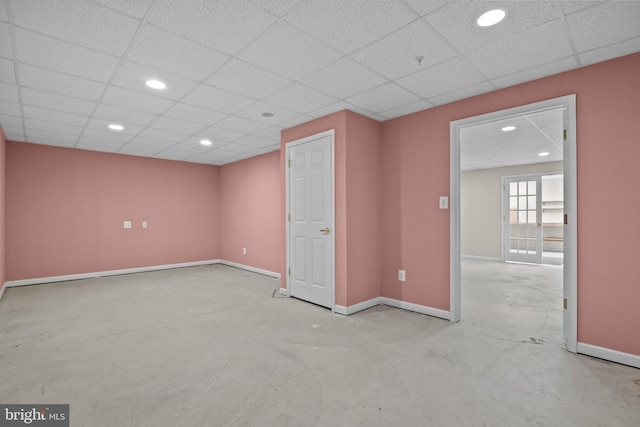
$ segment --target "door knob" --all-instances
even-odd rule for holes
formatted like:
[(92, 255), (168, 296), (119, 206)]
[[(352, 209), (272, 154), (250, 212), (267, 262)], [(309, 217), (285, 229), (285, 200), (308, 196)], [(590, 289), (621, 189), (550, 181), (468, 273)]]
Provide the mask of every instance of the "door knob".
[(321, 229), (320, 232), (321, 232), (326, 235), (330, 234), (330, 228), (326, 227), (328, 228)]

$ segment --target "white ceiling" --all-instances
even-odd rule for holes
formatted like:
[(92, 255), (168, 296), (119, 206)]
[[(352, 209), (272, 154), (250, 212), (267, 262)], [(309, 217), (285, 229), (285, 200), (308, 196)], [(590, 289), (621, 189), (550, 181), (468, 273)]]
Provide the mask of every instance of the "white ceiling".
[[(0, 0), (0, 124), (10, 140), (219, 165), (278, 149), (281, 130), (346, 108), (380, 121), (594, 63), (640, 51), (640, 1), (495, 1), (337, 0)], [(474, 22), (481, 13), (496, 6), (507, 10), (507, 19), (492, 28), (479, 28)], [(148, 89), (143, 82), (149, 78), (163, 79), (169, 87), (161, 92)], [(114, 121), (126, 127), (121, 133), (108, 130), (106, 126)], [(202, 147), (198, 141), (204, 137), (213, 141), (212, 147)], [(424, 56), (419, 65), (415, 57)]]

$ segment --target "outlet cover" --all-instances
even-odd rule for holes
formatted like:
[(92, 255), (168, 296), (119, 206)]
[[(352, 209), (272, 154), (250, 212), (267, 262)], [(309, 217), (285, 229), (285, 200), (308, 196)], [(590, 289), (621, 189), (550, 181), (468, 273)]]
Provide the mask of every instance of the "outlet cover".
[(131, 221), (124, 221), (123, 225), (125, 229), (130, 229), (132, 228), (132, 224)]
[(402, 282), (405, 282), (406, 278), (406, 271), (404, 270), (398, 270), (398, 280)]

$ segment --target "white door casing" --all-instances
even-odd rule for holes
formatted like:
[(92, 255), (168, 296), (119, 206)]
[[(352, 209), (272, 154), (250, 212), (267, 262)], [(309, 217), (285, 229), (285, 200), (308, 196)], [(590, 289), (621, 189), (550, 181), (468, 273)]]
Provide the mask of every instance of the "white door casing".
[(564, 124), (565, 134), (563, 150), (564, 194), (565, 225), (564, 230), (564, 254), (563, 277), (564, 308), (563, 315), (563, 335), (568, 351), (577, 352), (577, 179), (576, 156), (576, 95), (573, 94), (530, 104), (450, 122), (450, 319), (453, 323), (461, 320), (460, 214), (460, 131), (463, 127), (470, 126), (485, 122), (523, 115), (529, 113), (561, 108), (564, 112)]
[(287, 284), (289, 295), (315, 304), (333, 309), (335, 280), (334, 267), (335, 240), (334, 217), (334, 200), (333, 147), (334, 131), (328, 131), (292, 142), (286, 145), (287, 173)]

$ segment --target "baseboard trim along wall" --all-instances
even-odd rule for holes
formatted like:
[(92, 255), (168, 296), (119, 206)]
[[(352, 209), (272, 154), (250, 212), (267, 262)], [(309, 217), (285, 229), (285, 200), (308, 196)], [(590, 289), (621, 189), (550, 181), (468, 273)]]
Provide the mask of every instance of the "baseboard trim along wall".
[(6, 282), (5, 285), (1, 288), (0, 289), (0, 302), (1, 302), (4, 295), (5, 290), (7, 286), (6, 287)]
[(450, 320), (450, 312), (443, 310), (407, 302), (385, 297), (377, 297), (348, 307), (337, 305), (335, 305), (335, 312), (344, 315), (350, 315), (363, 310), (379, 305), (387, 305), (393, 307), (398, 308), (448, 320)]
[(638, 368), (640, 368), (640, 356), (622, 352), (589, 344), (578, 342), (577, 345), (577, 353), (586, 355), (606, 360)]
[(219, 260), (218, 262), (225, 265), (241, 269), (260, 274), (273, 277), (279, 279), (281, 278), (281, 274), (279, 273), (246, 265), (224, 260)]
[(288, 288), (284, 288), (280, 287), (279, 290), (280, 295), (287, 296), (285, 297), (290, 297), (290, 293)]
[(69, 275), (46, 277), (11, 281), (5, 282), (5, 285), (0, 292), (4, 292), (4, 287), (13, 287), (76, 280), (101, 277), (137, 273), (195, 266), (217, 264), (221, 264), (277, 278), (280, 279), (280, 273), (273, 272), (224, 260), (217, 259), (215, 260), (209, 260), (181, 263), (161, 265), (118, 270), (104, 271)]

